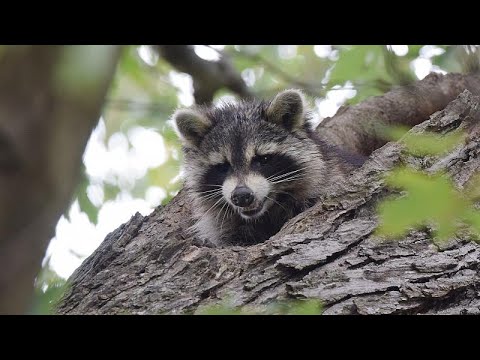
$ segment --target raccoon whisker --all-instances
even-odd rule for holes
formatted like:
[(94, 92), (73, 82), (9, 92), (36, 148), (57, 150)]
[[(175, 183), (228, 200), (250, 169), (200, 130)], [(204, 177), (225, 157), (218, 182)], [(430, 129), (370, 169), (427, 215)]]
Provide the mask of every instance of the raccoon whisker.
[(206, 200), (208, 200), (214, 198), (218, 196), (222, 196), (222, 191), (220, 190), (216, 190), (213, 192), (205, 192), (197, 193), (198, 195), (199, 196)]
[(223, 195), (220, 193), (217, 194), (216, 192), (215, 194), (213, 194), (203, 197), (204, 200), (209, 200), (214, 199), (218, 197), (222, 197)]
[(207, 193), (217, 191), (221, 191), (222, 185), (218, 185), (220, 186), (217, 186), (217, 188), (205, 190), (206, 191), (194, 191), (198, 194)]
[(197, 194), (202, 194), (214, 192), (219, 192), (222, 190), (220, 189), (211, 189), (213, 190), (209, 190), (197, 192)]
[(267, 181), (276, 182), (274, 181), (285, 179), (283, 178), (287, 178), (294, 175), (302, 175), (299, 173), (297, 174), (284, 174), (286, 175), (276, 177), (271, 179), (267, 179)]
[(222, 191), (221, 187), (220, 189), (215, 189), (203, 191), (201, 191), (195, 192), (200, 195), (205, 194), (207, 194), (216, 192), (220, 192)]
[(273, 184), (277, 185), (281, 183), (287, 182), (291, 182), (295, 181), (302, 180), (302, 178), (294, 178), (292, 179), (288, 179), (272, 183)]
[(221, 186), (219, 189), (213, 189), (202, 191), (197, 191), (197, 194), (209, 193), (217, 191), (222, 191), (222, 190)]
[(269, 180), (274, 180), (274, 181), (285, 177), (292, 176), (304, 175), (305, 173), (298, 172), (303, 170), (305, 169), (299, 169), (297, 173), (297, 171), (293, 172), (286, 173), (280, 176), (275, 177), (275, 178)]
[(266, 180), (274, 180), (278, 178), (285, 177), (283, 176), (287, 176), (291, 173), (285, 173), (278, 175), (274, 176), (274, 175), (267, 177)]
[(205, 198), (202, 198), (206, 201), (216, 201), (217, 199), (222, 197), (223, 196), (219, 194), (219, 195), (209, 197)]
[(269, 212), (271, 208), (267, 208), (264, 213), (264, 216), (268, 214), (269, 214)]
[(221, 191), (220, 193), (216, 193), (204, 195), (203, 196), (201, 195), (203, 198), (203, 199), (207, 200), (218, 197), (218, 196), (222, 196), (222, 195)]
[(295, 177), (285, 178), (287, 179), (283, 179), (276, 181), (270, 183), (274, 184), (278, 184), (280, 183), (294, 181), (299, 180), (304, 178), (304, 176), (293, 176)]
[(219, 197), (221, 198), (215, 202), (200, 218), (199, 220), (203, 218), (215, 207), (216, 207), (219, 202), (223, 200), (223, 197)]
[(285, 191), (278, 190), (274, 190), (273, 192), (272, 190), (272, 193), (279, 194), (284, 194), (289, 195), (293, 199), (298, 202), (299, 200), (294, 196), (290, 193)]
[(215, 221), (219, 222), (218, 221), (218, 220), (221, 214), (221, 212), (225, 206), (225, 202), (224, 202), (221, 207), (220, 209), (215, 216)]
[[(220, 231), (222, 231), (223, 227), (223, 224), (227, 214), (229, 210), (228, 204), (226, 201), (224, 206), (227, 205), (227, 209), (226, 207), (222, 220), (220, 227)], [(223, 206), (222, 209), (221, 208), (220, 212), (220, 214), (223, 209)]]
[(273, 185), (278, 184), (285, 182), (287, 182), (297, 180), (305, 178), (301, 176), (297, 177), (291, 177), (274, 181), (272, 182), (273, 181), (269, 182)]
[[(224, 208), (226, 204), (226, 203), (225, 201), (215, 217), (215, 221), (218, 223), (220, 216), (221, 215)], [(222, 229), (220, 226), (220, 231), (222, 231)]]
[(300, 177), (304, 177), (305, 175), (306, 174), (299, 173), (297, 174), (292, 174), (288, 176), (281, 178), (273, 180), (273, 182), (278, 181), (279, 181), (283, 180), (287, 178), (290, 179), (288, 178)]
[(281, 207), (284, 211), (288, 213), (288, 211), (284, 206), (274, 199), (268, 196), (265, 197), (268, 199), (269, 199)]
[(197, 193), (200, 195), (204, 195), (208, 196), (214, 194), (221, 193), (222, 191), (221, 189), (217, 189), (217, 190), (211, 192)]
[(268, 180), (272, 180), (283, 177), (287, 176), (291, 174), (293, 174), (306, 169), (306, 167), (304, 167), (290, 172), (284, 173), (280, 175), (276, 176), (271, 176), (266, 179)]
[[(308, 167), (303, 167), (298, 169), (285, 173), (284, 173), (278, 176), (283, 176), (287, 174), (294, 173), (305, 169)], [(287, 169), (283, 169), (280, 171), (284, 171)], [(268, 177), (270, 178), (274, 177), (272, 176)]]
[(293, 176), (295, 177), (290, 177), (283, 179), (277, 180), (272, 182), (272, 181), (269, 183), (274, 184), (279, 184), (285, 182), (287, 182), (297, 180), (304, 179), (304, 176)]
[(272, 178), (280, 174), (284, 171), (287, 170), (292, 167), (296, 165), (291, 165), (286, 168), (282, 169), (274, 174), (267, 178), (267, 180)]
[(267, 180), (272, 181), (274, 181), (282, 178), (285, 177), (292, 175), (306, 169), (307, 168), (302, 168), (300, 169), (286, 173), (283, 174), (272, 178), (272, 177), (267, 178)]

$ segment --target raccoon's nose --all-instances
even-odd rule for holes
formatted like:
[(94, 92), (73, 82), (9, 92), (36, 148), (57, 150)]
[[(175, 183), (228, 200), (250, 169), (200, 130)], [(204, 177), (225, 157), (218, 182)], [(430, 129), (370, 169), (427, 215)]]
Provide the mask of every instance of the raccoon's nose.
[(252, 204), (254, 200), (254, 196), (252, 191), (247, 187), (243, 186), (242, 186), (235, 188), (232, 194), (231, 198), (234, 205), (241, 207), (246, 207)]

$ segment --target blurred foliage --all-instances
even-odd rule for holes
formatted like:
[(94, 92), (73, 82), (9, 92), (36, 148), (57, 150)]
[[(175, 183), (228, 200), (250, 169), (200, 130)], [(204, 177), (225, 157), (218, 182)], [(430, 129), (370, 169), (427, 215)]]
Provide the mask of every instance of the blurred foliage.
[[(215, 46), (205, 46), (229, 58), (253, 93), (262, 98), (270, 98), (285, 88), (302, 88), (316, 106), (321, 119), (332, 114), (325, 115), (321, 110), (322, 104), (328, 103), (333, 112), (342, 105), (355, 104), (371, 96), (380, 95), (395, 86), (409, 84), (422, 77), (419, 64), (431, 71), (461, 71), (462, 65), (457, 58), (462, 49), (456, 46), (411, 45), (399, 47), (376, 45), (237, 45)], [(135, 152), (136, 148), (129, 131), (135, 128), (141, 128), (160, 135), (163, 140), (165, 151), (165, 161), (157, 166), (152, 166), (145, 170), (145, 176), (135, 178), (133, 182), (124, 180), (121, 174), (111, 173), (102, 178), (89, 175), (89, 168), (82, 169), (82, 176), (72, 203), (76, 201), (91, 223), (97, 224), (99, 212), (105, 204), (117, 201), (125, 193), (136, 199), (147, 199), (148, 190), (154, 187), (163, 189), (166, 195), (161, 201), (150, 206), (165, 204), (180, 190), (182, 183), (179, 175), (181, 160), (180, 144), (168, 121), (176, 107), (191, 105), (193, 101), (191, 79), (189, 75), (179, 73), (168, 63), (158, 55), (152, 46), (125, 46), (112, 86), (103, 109), (102, 119), (105, 127), (105, 134), (100, 140), (107, 151), (112, 151), (110, 141), (119, 137), (128, 141), (128, 151)], [(429, 196), (438, 196), (439, 201), (456, 201), (451, 185), (440, 177), (428, 177), (405, 169), (392, 174), (390, 181), (394, 186), (405, 187), (411, 196), (398, 205), (385, 205), (382, 209), (385, 222), (384, 230), (399, 234), (401, 229), (389, 227), (389, 219), (397, 219), (400, 211), (408, 212), (423, 220), (427, 219), (426, 211), (432, 207), (418, 206), (418, 202), (430, 199), (422, 188), (429, 186)], [(54, 297), (61, 289), (47, 263), (38, 280), (39, 289), (47, 287), (45, 292), (37, 290), (36, 312), (45, 312), (50, 303), (49, 296)], [(436, 138), (424, 138), (410, 141), (420, 144), (415, 151), (422, 153), (437, 150), (438, 144)], [(438, 221), (450, 221), (452, 214), (440, 205), (435, 216)], [(315, 312), (316, 307), (304, 301), (301, 305), (288, 311)], [(462, 213), (476, 224), (476, 217), (466, 211), (467, 203), (458, 200), (457, 208), (466, 210)], [(92, 186), (100, 188), (103, 196), (93, 198), (88, 190)], [(226, 96), (236, 96), (225, 89), (216, 93), (215, 102)], [(414, 224), (411, 215), (401, 223), (406, 227)], [(451, 227), (441, 227), (442, 234), (449, 234)], [(410, 205), (416, 208), (416, 212), (410, 212)], [(132, 215), (138, 210), (131, 208)], [(409, 143), (410, 148), (414, 148), (414, 143)], [(339, 97), (334, 94), (345, 94)]]
[(409, 168), (398, 168), (391, 172), (386, 179), (386, 184), (393, 188), (402, 189), (407, 193), (398, 199), (393, 199), (383, 202), (379, 205), (380, 225), (376, 234), (385, 236), (396, 237), (404, 236), (414, 227), (430, 226), (434, 229), (435, 235), (434, 239), (438, 241), (446, 240), (453, 235), (458, 228), (466, 220), (473, 220), (475, 225), (480, 218), (480, 213), (476, 214), (470, 201), (459, 192), (455, 188), (446, 175), (441, 173), (429, 175)]
[(418, 156), (429, 156), (427, 155), (437, 156), (452, 150), (459, 145), (465, 140), (465, 134), (461, 132), (452, 132), (444, 135), (440, 135), (436, 133), (426, 132), (420, 134), (414, 133), (407, 134), (409, 129), (407, 127), (399, 126), (392, 126), (387, 128), (385, 136), (392, 141), (399, 141), (404, 144), (407, 150), (411, 155)]
[[(90, 199), (87, 194), (87, 188), (90, 183), (90, 181), (86, 173), (85, 167), (82, 163), (81, 176), (80, 181), (78, 185), (76, 191), (77, 196), (76, 199), (79, 203), (80, 208), (88, 217), (89, 221), (96, 224), (98, 220), (98, 216), (99, 208), (94, 205)], [(69, 220), (68, 208), (64, 215)]]
[[(446, 173), (438, 172), (431, 174), (404, 166), (400, 166), (388, 173), (385, 179), (386, 185), (393, 189), (401, 190), (401, 197), (393, 197), (382, 202), (378, 206), (380, 225), (376, 230), (377, 235), (389, 238), (397, 238), (405, 235), (414, 228), (428, 227), (433, 233), (433, 239), (437, 242), (445, 241), (454, 236), (457, 231), (466, 230), (472, 232), (473, 239), (477, 239), (480, 234), (480, 212), (475, 209), (475, 202), (478, 201), (480, 178), (477, 176), (472, 179), (464, 191), (458, 190)], [(416, 134), (411, 134), (401, 137), (405, 130), (397, 128), (390, 131), (394, 139), (399, 139), (406, 147), (406, 152), (414, 156), (438, 156), (447, 151), (451, 151), (463, 141), (465, 135), (459, 132), (455, 132), (444, 135), (430, 133)]]
[(321, 301), (314, 299), (306, 299), (304, 300), (294, 300), (274, 303), (266, 306), (252, 306), (236, 307), (230, 304), (229, 301), (224, 301), (220, 304), (208, 306), (198, 309), (195, 314), (200, 315), (321, 315), (323, 308)]
[(33, 301), (30, 310), (29, 314), (36, 315), (51, 315), (55, 313), (54, 309), (57, 303), (61, 298), (67, 289), (67, 284), (65, 279), (61, 278), (52, 270), (47, 263), (37, 277), (35, 284), (35, 289)]

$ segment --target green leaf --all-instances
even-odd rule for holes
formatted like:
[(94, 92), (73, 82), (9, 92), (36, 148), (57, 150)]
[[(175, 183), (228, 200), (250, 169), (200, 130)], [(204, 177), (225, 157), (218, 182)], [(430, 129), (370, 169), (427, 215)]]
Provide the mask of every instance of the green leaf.
[(422, 45), (408, 45), (409, 51), (407, 55), (409, 59), (413, 59), (417, 58), (420, 54), (420, 49), (424, 46)]
[(309, 299), (303, 300), (288, 302), (286, 308), (280, 313), (287, 315), (320, 315), (323, 310), (322, 302), (317, 299)]
[(320, 315), (323, 310), (322, 302), (317, 299), (306, 299), (304, 300), (295, 300), (275, 302), (267, 306), (251, 306), (237, 307), (233, 306), (229, 300), (225, 300), (218, 304), (207, 306), (197, 310), (195, 314), (202, 315), (252, 315), (256, 314), (269, 315)]
[(85, 213), (88, 217), (89, 221), (93, 223), (93, 224), (97, 224), (98, 220), (98, 213), (99, 209), (94, 205), (91, 202), (88, 197), (85, 192), (85, 194), (80, 194), (77, 199), (79, 203), (81, 211)]
[(39, 315), (50, 315), (55, 313), (55, 306), (68, 288), (67, 281), (59, 277), (50, 267), (48, 261), (36, 279), (34, 296), (31, 307), (29, 311), (30, 314)]
[(80, 210), (85, 213), (88, 217), (90, 222), (97, 225), (98, 219), (98, 213), (99, 209), (91, 202), (87, 195), (87, 188), (90, 184), (90, 180), (86, 172), (85, 166), (82, 164), (81, 168), (81, 172), (80, 181), (76, 189), (74, 194), (73, 199), (64, 214), (65, 218), (69, 219), (68, 209), (70, 209), (74, 201), (77, 200), (79, 204)]
[(473, 229), (476, 233), (480, 235), (480, 212), (472, 209), (470, 209), (465, 212), (464, 216), (465, 220)]
[(465, 134), (458, 132), (454, 132), (443, 135), (429, 132), (425, 132), (420, 134), (412, 133), (405, 135), (408, 129), (404, 127), (390, 127), (385, 129), (387, 138), (396, 141), (401, 141), (406, 146), (408, 151), (414, 155), (418, 156), (433, 155), (439, 155), (445, 152), (450, 151), (460, 144), (465, 141)]
[(376, 231), (377, 235), (389, 237), (397, 237), (405, 235), (414, 228), (426, 225), (432, 225), (436, 230), (436, 240), (444, 240), (453, 235), (463, 217), (472, 210), (470, 202), (457, 191), (449, 179), (443, 174), (428, 175), (422, 172), (407, 168), (399, 168), (392, 171), (386, 178), (386, 184), (391, 187), (404, 189), (407, 194), (400, 198), (389, 199), (379, 204), (378, 209), (380, 224)]
[(218, 305), (213, 305), (202, 309), (197, 312), (196, 311), (196, 315), (251, 315), (255, 313), (253, 313), (245, 310), (239, 307), (235, 307), (229, 306), (225, 304), (222, 304)]
[(87, 192), (87, 188), (89, 184), (88, 179), (84, 179), (79, 185), (76, 193), (77, 195), (77, 200), (79, 204), (80, 210), (85, 213), (88, 217), (89, 221), (93, 223), (93, 224), (97, 224), (98, 220), (98, 215), (99, 209), (92, 203), (88, 197)]
[(116, 199), (117, 195), (121, 192), (121, 189), (116, 185), (111, 184), (107, 183), (104, 183), (103, 187), (104, 193), (104, 202)]
[(364, 81), (371, 81), (377, 79), (388, 79), (383, 62), (383, 51), (382, 46), (358, 45), (342, 51), (341, 50), (340, 55), (330, 76), (330, 84), (342, 84), (347, 81), (352, 81), (356, 83), (361, 80)]

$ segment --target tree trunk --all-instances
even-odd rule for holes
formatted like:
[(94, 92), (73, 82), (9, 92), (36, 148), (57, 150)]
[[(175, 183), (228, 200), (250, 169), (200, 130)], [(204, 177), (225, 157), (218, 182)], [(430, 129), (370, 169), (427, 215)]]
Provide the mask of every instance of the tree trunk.
[(98, 121), (105, 96), (113, 76), (119, 53), (118, 47), (48, 46), (1, 46), (0, 51), (0, 286), (0, 314), (22, 313), (27, 310), (28, 302), (32, 297), (35, 277), (41, 268), (41, 263), (50, 239), (54, 236), (56, 223), (69, 204), (78, 178), (82, 155), (92, 129)]
[(423, 161), (403, 153), (401, 143), (389, 143), (372, 153), (367, 162), (342, 183), (338, 183), (329, 188), (328, 194), (316, 205), (291, 220), (275, 235), (264, 243), (251, 246), (235, 246), (220, 248), (201, 247), (183, 232), (190, 224), (190, 209), (184, 193), (180, 192), (167, 206), (157, 208), (151, 215), (144, 217), (137, 213), (130, 221), (108, 235), (102, 244), (74, 273), (69, 280), (71, 286), (58, 307), (59, 314), (129, 314), (192, 313), (203, 307), (227, 300), (234, 306), (258, 306), (291, 299), (318, 298), (324, 303), (324, 314), (367, 314), (480, 313), (479, 277), (480, 245), (458, 237), (440, 248), (434, 244), (428, 231), (415, 230), (399, 241), (382, 242), (372, 234), (378, 224), (375, 208), (378, 203), (392, 192), (385, 187), (382, 175), (400, 162), (429, 171), (447, 170), (458, 188), (462, 188), (480, 166), (480, 97), (480, 79), (471, 75), (433, 75), (407, 89), (402, 88), (341, 111), (334, 117), (321, 125), (319, 130), (341, 144), (343, 129), (350, 129), (355, 132), (345, 137), (349, 145), (358, 150), (366, 134), (354, 133), (365, 124), (371, 125), (371, 119), (388, 122), (393, 119), (412, 125), (425, 121), (410, 132), (436, 131), (444, 134), (460, 128), (469, 133), (468, 141), (449, 153)]

